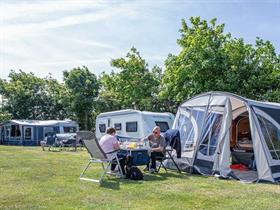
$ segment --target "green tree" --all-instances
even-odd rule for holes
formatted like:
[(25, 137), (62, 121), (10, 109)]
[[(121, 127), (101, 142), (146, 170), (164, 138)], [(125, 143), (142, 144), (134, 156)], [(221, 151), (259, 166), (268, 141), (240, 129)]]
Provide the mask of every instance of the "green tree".
[(69, 117), (67, 110), (68, 110), (67, 105), (65, 102), (66, 95), (64, 93), (65, 88), (55, 80), (50, 78), (46, 78), (44, 79), (36, 77), (33, 73), (26, 73), (22, 71), (16, 72), (12, 70), (9, 75), (9, 80), (0, 80), (0, 92), (6, 100), (2, 107), (3, 111), (10, 113), (13, 119), (32, 119), (36, 120), (59, 119), (63, 119)]
[(100, 81), (102, 85), (100, 95), (100, 101), (106, 101), (108, 110), (126, 108), (134, 108), (142, 110), (153, 110), (155, 106), (156, 97), (159, 90), (159, 86), (161, 77), (161, 69), (155, 65), (150, 71), (148, 65), (145, 60), (141, 57), (139, 52), (133, 47), (127, 54), (125, 58), (112, 59), (111, 66), (120, 70), (117, 73), (113, 72), (111, 74), (107, 74), (103, 73), (100, 78)]
[(63, 76), (64, 74), (64, 81), (69, 93), (70, 102), (71, 106), (71, 110), (74, 112), (77, 119), (82, 125), (82, 128), (88, 130), (92, 125), (92, 113), (94, 109), (94, 104), (96, 100), (97, 94), (98, 96), (99, 84), (97, 78), (95, 74), (91, 73), (87, 67), (83, 66), (82, 68), (78, 67), (73, 69), (69, 71), (64, 71)]
[(4, 122), (8, 120), (12, 119), (12, 115), (6, 111), (5, 111), (1, 109), (0, 110), (0, 123)]
[(266, 100), (269, 99), (275, 101), (279, 100), (279, 55), (276, 54), (273, 46), (270, 42), (257, 39), (255, 46), (244, 43), (244, 39), (233, 39), (229, 33), (224, 33), (224, 24), (216, 25), (216, 18), (208, 22), (197, 17), (195, 18), (190, 18), (190, 25), (189, 27), (184, 19), (182, 22), (182, 28), (180, 29), (181, 37), (176, 41), (181, 48), (181, 50), (178, 55), (169, 55), (165, 62), (165, 70), (161, 84), (160, 99), (168, 102), (167, 110), (173, 111), (184, 100), (202, 92), (211, 91), (229, 91), (247, 97), (254, 99)]

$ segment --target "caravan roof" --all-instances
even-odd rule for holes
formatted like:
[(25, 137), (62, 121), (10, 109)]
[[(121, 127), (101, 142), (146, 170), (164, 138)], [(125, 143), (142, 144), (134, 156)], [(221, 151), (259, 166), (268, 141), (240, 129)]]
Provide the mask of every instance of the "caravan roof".
[(172, 116), (172, 114), (171, 113), (167, 113), (166, 111), (166, 113), (154, 112), (142, 111), (130, 109), (126, 109), (124, 110), (120, 110), (116, 111), (106, 112), (99, 114), (98, 117), (102, 117), (115, 116), (119, 115), (134, 114), (141, 114), (155, 116), (153, 115), (162, 116)]

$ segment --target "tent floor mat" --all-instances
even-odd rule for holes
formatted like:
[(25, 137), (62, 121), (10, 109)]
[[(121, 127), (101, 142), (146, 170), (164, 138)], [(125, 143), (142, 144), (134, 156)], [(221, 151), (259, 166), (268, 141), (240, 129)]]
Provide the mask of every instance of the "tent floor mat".
[(258, 176), (257, 171), (251, 170), (244, 171), (233, 169), (232, 170), (233, 172), (236, 177), (240, 179), (240, 181), (253, 182), (257, 180), (258, 178)]

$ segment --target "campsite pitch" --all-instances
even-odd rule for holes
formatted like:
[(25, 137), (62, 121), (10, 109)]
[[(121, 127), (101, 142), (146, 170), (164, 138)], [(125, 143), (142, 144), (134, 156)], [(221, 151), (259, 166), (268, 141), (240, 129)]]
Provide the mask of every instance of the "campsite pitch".
[[(43, 152), (40, 147), (32, 147), (0, 146), (0, 209), (263, 209), (280, 209), (280, 185), (266, 184), (243, 184), (234, 180), (220, 180), (213, 177), (207, 177), (173, 173), (165, 173), (163, 169), (159, 175), (146, 175), (143, 181), (138, 181), (122, 180), (115, 178), (106, 179), (105, 183), (101, 187), (94, 183), (80, 181), (78, 177), (88, 160), (88, 155), (86, 151), (70, 152)], [(91, 176), (99, 175), (98, 167), (89, 171)]]

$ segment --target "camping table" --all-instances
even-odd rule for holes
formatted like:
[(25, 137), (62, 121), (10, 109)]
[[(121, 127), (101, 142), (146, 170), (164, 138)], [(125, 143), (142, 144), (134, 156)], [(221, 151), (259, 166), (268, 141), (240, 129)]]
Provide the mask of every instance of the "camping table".
[(169, 159), (173, 162), (176, 167), (178, 172), (181, 173), (181, 171), (177, 164), (172, 156), (172, 151), (174, 150), (170, 147), (166, 147), (166, 149), (165, 150), (168, 156), (167, 159)]
[(142, 165), (146, 165), (148, 164), (150, 159), (149, 155), (149, 151), (148, 148), (143, 147), (141, 148), (121, 148), (119, 153), (128, 154), (133, 157), (133, 165), (138, 166)]

